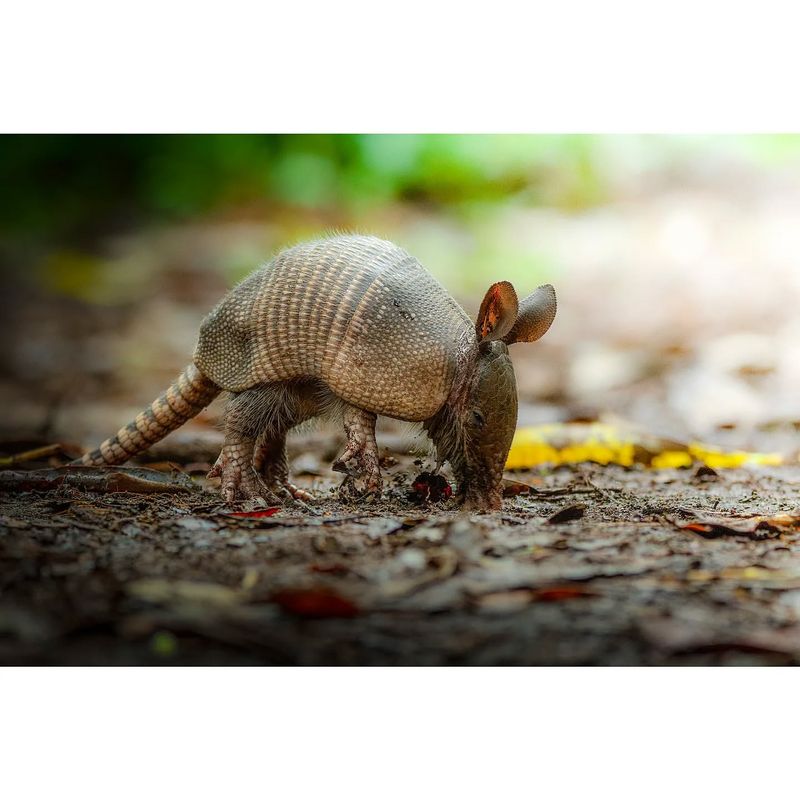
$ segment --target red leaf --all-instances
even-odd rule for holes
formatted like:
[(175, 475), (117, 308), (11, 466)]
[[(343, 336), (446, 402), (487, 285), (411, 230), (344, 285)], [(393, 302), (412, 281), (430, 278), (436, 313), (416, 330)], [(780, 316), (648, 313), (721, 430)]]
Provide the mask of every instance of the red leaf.
[(698, 523), (691, 523), (684, 525), (680, 526), (682, 530), (687, 530), (699, 533), (707, 533), (711, 532), (712, 528), (708, 524)]
[(281, 507), (269, 507), (269, 508), (250, 511), (231, 512), (228, 516), (251, 518), (259, 518), (270, 517), (282, 510)]
[(535, 590), (533, 599), (540, 602), (557, 602), (590, 596), (595, 594), (583, 586), (575, 586), (564, 585)]
[(328, 589), (312, 589), (284, 590), (274, 594), (271, 599), (281, 607), (284, 611), (297, 616), (311, 618), (344, 618), (356, 616), (359, 612), (358, 607), (349, 600)]

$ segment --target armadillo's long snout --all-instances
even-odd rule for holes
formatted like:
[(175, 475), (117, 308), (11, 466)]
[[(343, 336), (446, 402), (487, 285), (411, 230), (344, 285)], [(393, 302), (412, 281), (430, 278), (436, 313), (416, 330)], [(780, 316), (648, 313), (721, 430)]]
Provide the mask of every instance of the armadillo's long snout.
[(459, 493), (463, 500), (464, 510), (482, 512), (501, 510), (502, 506), (502, 491), (503, 465), (492, 462), (488, 463), (484, 461), (467, 468), (460, 481)]

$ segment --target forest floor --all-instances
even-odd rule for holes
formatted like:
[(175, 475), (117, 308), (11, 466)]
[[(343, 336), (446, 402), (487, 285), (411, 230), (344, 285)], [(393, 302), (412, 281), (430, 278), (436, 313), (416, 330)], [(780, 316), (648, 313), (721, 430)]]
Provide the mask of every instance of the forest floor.
[(176, 491), (94, 493), (66, 485), (50, 490), (0, 493), (0, 662), (5, 664), (406, 665), (485, 665), (794, 664), (800, 662), (800, 531), (796, 517), (800, 467), (747, 470), (652, 470), (584, 465), (507, 476), (531, 486), (531, 493), (507, 497), (502, 512), (467, 516), (443, 501), (429, 506), (411, 498), (409, 486), (424, 464), (410, 456), (386, 451), (384, 470), (389, 488), (381, 500), (355, 506), (340, 502), (318, 454), (323, 451), (317, 434), (292, 445), (300, 482), (321, 495), (311, 513), (301, 508), (255, 509), (257, 516), (234, 516), (203, 478), (193, 489), (187, 473), (161, 462), (159, 471), (125, 473), (175, 484)]
[[(508, 474), (534, 491), (507, 497), (501, 513), (465, 516), (446, 504), (423, 505), (408, 497), (413, 478), (425, 469), (382, 419), (377, 430), (389, 491), (379, 503), (345, 504), (329, 493), (338, 478), (328, 467), (343, 443), (339, 431), (308, 433), (290, 441), (291, 464), (298, 483), (322, 497), (312, 512), (290, 506), (269, 517), (232, 516), (204, 475), (220, 450), (218, 402), (154, 449), (146, 465), (177, 485), (173, 493), (90, 492), (76, 486), (0, 492), (0, 662), (19, 664), (793, 664), (800, 661), (800, 533), (795, 516), (800, 510), (800, 398), (796, 184), (791, 175), (771, 179), (720, 169), (690, 184), (678, 176), (583, 214), (505, 203), (469, 218), (412, 206), (377, 209), (355, 220), (282, 217), (209, 219), (110, 236), (90, 252), (55, 251), (5, 275), (0, 304), (6, 338), (0, 357), (0, 459), (42, 444), (78, 442), (67, 455), (98, 444), (158, 396), (190, 360), (201, 319), (232, 285), (278, 247), (335, 226), (371, 231), (409, 247), (474, 314), (489, 283), (508, 277), (522, 293), (547, 279), (557, 286), (560, 316), (540, 343), (512, 348), (520, 400), (519, 426), (617, 417), (658, 438), (712, 443), (722, 449), (781, 453), (786, 466), (714, 471), (701, 468), (670, 470), (584, 465)], [(0, 489), (18, 469), (51, 468), (69, 460), (59, 454), (0, 470)]]

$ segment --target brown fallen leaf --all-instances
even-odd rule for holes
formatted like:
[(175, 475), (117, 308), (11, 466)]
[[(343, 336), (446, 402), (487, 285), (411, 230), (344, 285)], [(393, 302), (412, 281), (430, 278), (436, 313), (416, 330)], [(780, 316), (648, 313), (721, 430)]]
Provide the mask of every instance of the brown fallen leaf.
[(757, 539), (771, 538), (785, 532), (800, 530), (800, 515), (781, 514), (769, 517), (760, 516), (747, 519), (716, 519), (696, 520), (686, 524), (674, 523), (678, 529), (697, 533), (707, 539), (713, 539), (725, 536), (736, 536)]
[(537, 497), (544, 498), (562, 497), (579, 494), (597, 494), (601, 492), (597, 487), (591, 486), (572, 486), (550, 489), (542, 489), (525, 482), (504, 478), (502, 484), (504, 497), (511, 497), (523, 495), (533, 495)]
[(584, 516), (586, 505), (580, 503), (567, 506), (561, 509), (548, 518), (547, 522), (550, 524), (559, 524), (574, 521), (580, 519)]
[(359, 612), (358, 607), (348, 599), (327, 588), (315, 589), (286, 589), (273, 594), (270, 599), (284, 611), (299, 617), (314, 618), (347, 618), (356, 616)]
[(503, 497), (511, 497), (530, 494), (536, 491), (535, 488), (530, 485), (520, 481), (508, 479), (503, 479), (503, 487), (502, 489)]
[(706, 482), (715, 481), (719, 479), (719, 473), (711, 467), (704, 465), (700, 465), (694, 473), (694, 479)]
[(184, 474), (174, 474), (168, 477), (163, 473), (142, 468), (79, 466), (68, 466), (59, 468), (23, 471), (0, 471), (0, 491), (12, 492), (45, 491), (64, 487), (68, 487), (89, 492), (106, 493), (129, 492), (135, 493), (186, 492), (196, 491), (198, 487)]

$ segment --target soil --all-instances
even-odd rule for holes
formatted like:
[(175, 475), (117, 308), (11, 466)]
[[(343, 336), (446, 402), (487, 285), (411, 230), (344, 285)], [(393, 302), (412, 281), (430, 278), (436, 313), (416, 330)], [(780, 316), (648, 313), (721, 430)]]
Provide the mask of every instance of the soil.
[[(309, 512), (301, 507), (232, 509), (225, 506), (209, 481), (196, 477), (197, 488), (185, 491), (186, 473), (170, 476), (170, 464), (138, 474), (177, 484), (180, 491), (90, 493), (75, 486), (0, 495), (0, 663), (45, 665), (511, 665), (794, 664), (800, 661), (800, 532), (796, 517), (800, 467), (747, 470), (651, 470), (591, 465), (508, 475), (533, 490), (506, 498), (502, 512), (480, 515), (461, 514), (451, 500), (425, 505), (409, 497), (414, 476), (430, 465), (401, 452), (385, 453), (384, 470), (389, 488), (381, 500), (347, 504), (337, 498), (333, 475), (320, 461), (318, 436), (293, 445), (299, 483), (320, 497)], [(198, 473), (204, 464), (189, 464), (187, 470)]]

